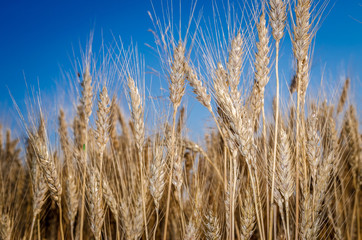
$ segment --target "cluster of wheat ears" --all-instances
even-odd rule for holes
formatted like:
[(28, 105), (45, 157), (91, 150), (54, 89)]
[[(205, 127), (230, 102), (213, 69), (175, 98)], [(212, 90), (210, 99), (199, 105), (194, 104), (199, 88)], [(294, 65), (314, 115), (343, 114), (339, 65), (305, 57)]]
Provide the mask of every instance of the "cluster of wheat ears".
[[(40, 111), (35, 124), (25, 124), (26, 139), (23, 150), (11, 136), (9, 129), (6, 133), (6, 142), (0, 135), (0, 239), (225, 239), (361, 239), (361, 205), (360, 190), (362, 182), (362, 142), (356, 108), (348, 102), (350, 79), (346, 80), (337, 102), (324, 99), (306, 101), (306, 92), (310, 77), (311, 47), (318, 19), (310, 16), (316, 11), (311, 0), (300, 0), (291, 3), (283, 0), (272, 0), (262, 4), (255, 22), (256, 27), (255, 48), (250, 47), (253, 43), (248, 36), (249, 31), (233, 30), (229, 41), (223, 41), (219, 35), (214, 48), (209, 46), (206, 31), (197, 31), (201, 37), (189, 37), (195, 45), (201, 45), (198, 59), (192, 58), (190, 41), (176, 39), (172, 33), (173, 28), (151, 15), (155, 26), (156, 48), (162, 60), (164, 72), (169, 84), (169, 114), (158, 115), (156, 129), (151, 129), (145, 118), (145, 97), (141, 88), (145, 71), (130, 59), (112, 58), (116, 64), (123, 66), (121, 71), (131, 116), (128, 121), (124, 116), (115, 92), (111, 98), (105, 82), (95, 83), (99, 76), (89, 54), (83, 60), (83, 73), (79, 74), (80, 92), (74, 119), (70, 123), (61, 109), (58, 118), (57, 143), (50, 141), (45, 115)], [(215, 127), (205, 133), (205, 142), (198, 143), (187, 138), (185, 131), (185, 109), (181, 104), (188, 83), (198, 101), (209, 111)], [(280, 106), (278, 65), (280, 44), (283, 39), (286, 25), (290, 27), (290, 34), (295, 62), (295, 73), (288, 96), (292, 101), (283, 108)], [(264, 91), (272, 73), (276, 82), (275, 100), (272, 106), (272, 115), (268, 120), (264, 108)], [(243, 75), (247, 54), (252, 56), (253, 66), (252, 77)], [(248, 90), (239, 85), (251, 80), (253, 86)], [(222, 55), (216, 48), (225, 46), (227, 51)]]

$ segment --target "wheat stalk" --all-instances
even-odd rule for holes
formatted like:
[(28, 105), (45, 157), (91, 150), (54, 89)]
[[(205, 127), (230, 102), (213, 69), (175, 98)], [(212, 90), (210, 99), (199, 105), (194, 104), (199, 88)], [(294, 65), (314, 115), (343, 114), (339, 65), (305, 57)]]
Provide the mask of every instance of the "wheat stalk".
[(82, 88), (82, 97), (80, 101), (81, 104), (78, 108), (79, 122), (81, 127), (80, 130), (81, 135), (80, 142), (80, 155), (81, 163), (83, 167), (82, 191), (81, 209), (80, 218), (80, 237), (79, 235), (80, 240), (83, 240), (84, 213), (85, 205), (86, 177), (87, 171), (86, 171), (88, 144), (87, 129), (90, 116), (92, 112), (93, 100), (93, 93), (92, 78), (90, 74), (90, 69), (89, 62), (86, 63), (85, 71), (83, 75), (83, 80), (81, 84)]
[[(279, 70), (278, 66), (279, 62), (279, 47), (280, 41), (284, 34), (285, 23), (286, 17), (286, 7), (285, 3), (281, 0), (269, 0), (270, 8), (270, 24), (272, 28), (272, 35), (276, 42), (276, 59), (275, 63), (276, 77), (276, 113), (275, 124), (274, 137), (273, 160), (272, 176), (271, 197), (271, 207), (273, 204), (274, 196), (273, 198), (274, 191), (275, 171), (277, 148), (277, 139), (279, 120)], [(271, 208), (270, 217), (269, 236), (269, 240), (271, 239), (271, 235), (273, 227), (273, 223), (272, 219), (273, 215), (273, 206)]]
[(173, 52), (173, 60), (171, 65), (170, 78), (170, 83), (169, 87), (170, 91), (170, 99), (173, 105), (172, 127), (171, 136), (171, 142), (169, 151), (171, 160), (171, 165), (170, 163), (171, 169), (169, 175), (168, 187), (167, 196), (166, 211), (165, 220), (165, 224), (163, 236), (163, 240), (166, 240), (167, 236), (167, 229), (169, 213), (172, 181), (173, 179), (173, 174), (174, 158), (173, 153), (175, 149), (174, 148), (176, 143), (175, 134), (175, 126), (177, 110), (181, 102), (182, 97), (185, 91), (185, 67), (184, 69), (185, 63), (185, 49), (181, 40), (178, 45)]

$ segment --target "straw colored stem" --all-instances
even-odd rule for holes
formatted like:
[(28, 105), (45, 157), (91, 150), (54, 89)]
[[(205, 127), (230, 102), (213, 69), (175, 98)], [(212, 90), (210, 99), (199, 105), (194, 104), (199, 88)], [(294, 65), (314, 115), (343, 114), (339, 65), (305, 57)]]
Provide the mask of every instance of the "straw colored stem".
[(63, 224), (62, 221), (63, 223), (62, 218), (62, 211), (61, 202), (59, 202), (59, 217), (60, 225), (61, 239), (64, 240)]
[(159, 220), (159, 216), (158, 209), (156, 209), (156, 219), (153, 235), (153, 240), (156, 240), (156, 234)]
[(80, 240), (83, 240), (83, 235), (84, 217), (85, 202), (86, 184), (86, 174), (87, 170), (86, 169), (86, 165), (84, 161), (83, 171), (83, 175), (82, 184), (83, 184), (82, 189), (81, 209), (80, 220)]
[(119, 240), (120, 240), (119, 224), (119, 219), (117, 215), (116, 222), (116, 239)]
[[(167, 201), (166, 206), (165, 223), (163, 236), (163, 240), (166, 240), (167, 238), (167, 229), (169, 213), (170, 204), (171, 190), (172, 184), (173, 170), (174, 158), (172, 154), (171, 157), (171, 165), (169, 177), (168, 186)], [(176, 119), (177, 107), (174, 108), (173, 117), (173, 122), (172, 127), (171, 138), (172, 144), (171, 142), (172, 149), (173, 147), (174, 138), (175, 132), (175, 125)], [(171, 150), (173, 151), (173, 149)]]
[(286, 214), (287, 230), (287, 240), (290, 240), (290, 233), (289, 218), (289, 201), (287, 198), (285, 205), (286, 203)]
[(32, 240), (33, 235), (33, 231), (36, 219), (36, 216), (34, 216), (32, 221), (31, 228), (29, 236), (29, 240)]
[(37, 218), (37, 228), (38, 236), (38, 240), (41, 240), (41, 235), (40, 220), (38, 216)]
[(299, 179), (299, 133), (300, 123), (299, 125), (300, 113), (300, 98), (299, 88), (300, 82), (298, 79), (297, 84), (297, 110), (296, 129), (296, 165), (296, 177), (295, 175), (296, 181), (296, 200), (295, 219), (295, 240), (298, 240), (299, 226)]
[(248, 168), (249, 176), (251, 181), (253, 192), (255, 208), (255, 210), (257, 217), (257, 222), (259, 230), (261, 235), (261, 239), (264, 240), (265, 238), (263, 234), (263, 230), (261, 228), (261, 219), (259, 215), (258, 206), (257, 202), (256, 189), (254, 178), (252, 175), (252, 172), (250, 164), (247, 164)]
[[(275, 65), (276, 75), (276, 103), (275, 124), (274, 140), (273, 155), (273, 165), (272, 176), (271, 197), (271, 205), (273, 204), (274, 200), (274, 192), (275, 174), (276, 160), (277, 140), (278, 133), (279, 113), (279, 77), (278, 70), (279, 50), (279, 41), (277, 41), (276, 44), (276, 61)], [(272, 238), (271, 231), (272, 233), (273, 225), (273, 221), (270, 221), (269, 230), (269, 240), (273, 239)], [(273, 208), (271, 208), (271, 212), (270, 216), (273, 216)]]
[(138, 153), (140, 163), (140, 167), (141, 181), (141, 186), (142, 202), (143, 214), (143, 218), (144, 222), (145, 230), (146, 239), (150, 239), (148, 237), (147, 220), (146, 210), (145, 197), (144, 183), (143, 166), (143, 162), (141, 150), (139, 148)]
[[(264, 154), (265, 166), (268, 166), (267, 147), (267, 139), (266, 122), (264, 106), (263, 104), (262, 111), (263, 129), (263, 140)], [(267, 221), (266, 225), (269, 226), (270, 207), (269, 194), (269, 189), (267, 186), (266, 191), (266, 205), (267, 209), (266, 213), (267, 215), (266, 219)], [(269, 181), (269, 175), (266, 176), (266, 179), (268, 183)], [(264, 235), (265, 233), (263, 229)]]
[(74, 223), (71, 223), (71, 229), (70, 227), (71, 235), (71, 240), (74, 240)]

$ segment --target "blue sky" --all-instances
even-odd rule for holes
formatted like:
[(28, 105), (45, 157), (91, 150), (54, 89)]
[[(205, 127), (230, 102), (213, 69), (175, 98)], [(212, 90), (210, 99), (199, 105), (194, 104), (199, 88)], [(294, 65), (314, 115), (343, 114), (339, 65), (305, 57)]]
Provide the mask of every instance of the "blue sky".
[[(153, 27), (146, 11), (152, 11), (151, 2), (146, 0), (97, 1), (93, 0), (83, 1), (68, 0), (40, 1), (36, 0), (30, 1), (0, 1), (0, 102), (1, 114), (7, 113), (13, 106), (8, 90), (8, 88), (21, 107), (26, 96), (25, 79), (28, 85), (39, 86), (42, 91), (53, 93), (61, 80), (61, 70), (71, 71), (75, 56), (80, 57), (80, 46), (84, 47), (91, 30), (94, 30), (94, 43), (99, 46), (102, 36), (106, 44), (113, 42), (113, 36), (120, 36), (125, 44), (129, 44), (131, 40), (137, 44), (140, 52), (145, 56), (147, 66), (157, 66), (155, 53), (144, 44), (154, 45), (153, 35), (147, 30)], [(342, 77), (347, 75), (351, 77), (355, 102), (361, 101), (362, 89), (361, 83), (362, 69), (362, 0), (331, 0), (326, 16), (317, 35), (313, 60), (312, 69), (316, 76), (324, 74), (325, 80), (332, 90), (340, 83)], [(191, 116), (205, 120), (208, 115), (195, 103), (190, 106)], [(209, 1), (198, 1), (197, 11), (204, 7), (204, 15), (211, 17), (211, 8), (207, 5)], [(159, 1), (153, 1), (157, 12), (161, 11)], [(289, 74), (286, 70), (283, 80), (288, 81)], [(200, 123), (195, 123), (197, 127), (203, 127), (204, 121)], [(319, 84), (311, 83), (312, 89)], [(289, 61), (287, 57), (283, 60), (283, 55), (281, 61)], [(287, 39), (285, 49), (289, 45)], [(289, 68), (292, 65), (286, 62)]]

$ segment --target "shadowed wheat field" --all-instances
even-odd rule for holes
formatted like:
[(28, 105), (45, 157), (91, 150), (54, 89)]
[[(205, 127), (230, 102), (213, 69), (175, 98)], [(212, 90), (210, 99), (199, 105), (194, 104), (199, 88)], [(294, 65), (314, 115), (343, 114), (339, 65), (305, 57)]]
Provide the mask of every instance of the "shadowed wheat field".
[[(23, 126), (16, 130), (24, 133), (19, 139), (13, 138), (10, 129), (0, 129), (0, 238), (4, 240), (17, 239), (211, 239), (241, 240), (246, 239), (362, 239), (361, 232), (362, 138), (358, 116), (359, 108), (350, 97), (350, 88), (353, 78), (346, 78), (343, 87), (337, 88), (334, 94), (325, 94), (326, 81), (319, 85), (318, 95), (308, 95), (308, 85), (313, 82), (320, 83), (322, 79), (314, 79), (310, 73), (314, 41), (327, 3), (309, 0), (271, 0), (252, 5), (250, 13), (239, 17), (230, 9), (225, 12), (227, 28), (219, 18), (203, 25), (203, 19), (191, 10), (189, 21), (181, 26), (166, 14), (149, 13), (153, 25), (154, 45), (150, 46), (159, 57), (160, 65), (158, 76), (168, 83), (167, 95), (160, 103), (146, 96), (145, 82), (148, 74), (144, 60), (135, 46), (125, 47), (120, 43), (105, 50), (106, 54), (93, 54), (91, 40), (79, 61), (79, 73), (72, 73), (75, 100), (71, 103), (57, 106), (60, 110), (57, 115), (49, 115), (40, 98), (34, 97), (32, 111), (17, 110)], [(208, 111), (212, 127), (205, 130), (203, 138), (196, 140), (188, 136), (188, 131), (198, 130), (185, 124), (188, 113), (184, 99), (193, 97)], [(278, 64), (285, 38), (290, 38), (293, 65)], [(281, 94), (281, 72), (292, 65), (293, 76), (287, 94)], [(275, 84), (270, 93), (274, 98), (272, 103), (263, 100), (271, 80)], [(48, 125), (51, 119), (57, 119), (57, 128)], [(129, 118), (125, 112), (123, 106), (129, 106)]]

